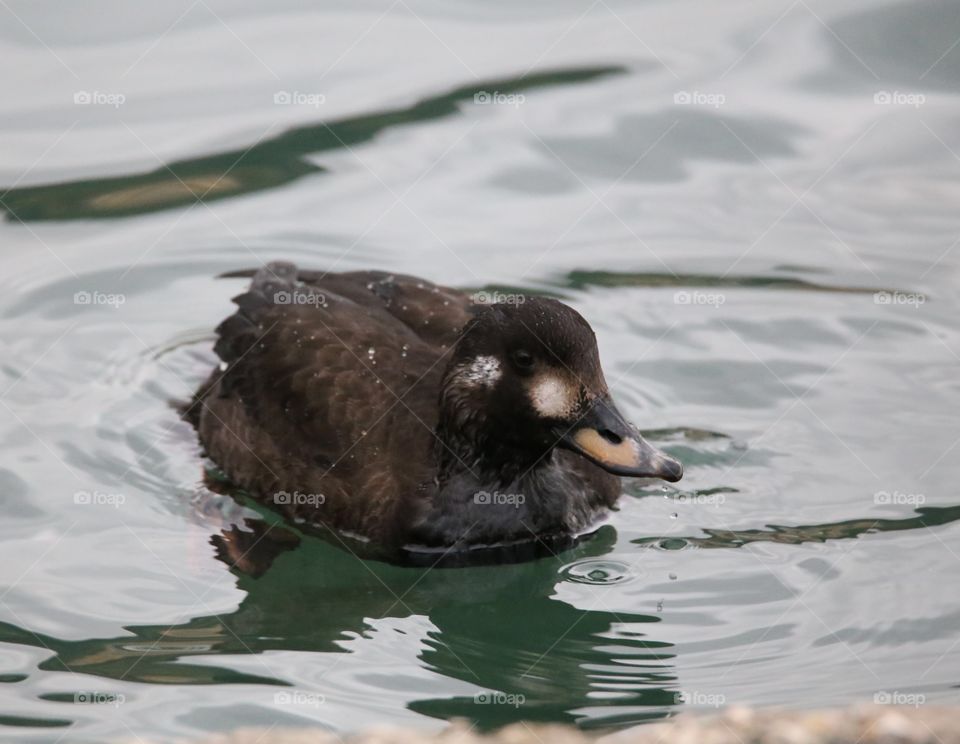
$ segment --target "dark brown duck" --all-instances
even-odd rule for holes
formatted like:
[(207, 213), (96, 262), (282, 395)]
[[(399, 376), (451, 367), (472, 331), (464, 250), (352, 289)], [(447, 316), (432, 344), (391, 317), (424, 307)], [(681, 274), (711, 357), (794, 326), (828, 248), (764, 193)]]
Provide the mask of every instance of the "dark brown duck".
[(353, 535), (390, 551), (451, 550), (568, 538), (588, 530), (616, 501), (621, 491), (619, 476), (654, 477), (677, 482), (683, 473), (679, 462), (649, 445), (615, 408), (604, 379), (593, 330), (577, 312), (556, 300), (530, 297), (513, 304), (474, 304), (469, 295), (413, 277), (375, 272), (330, 273), (300, 270), (288, 263), (272, 263), (254, 273), (249, 290), (233, 299), (239, 309), (218, 327), (215, 350), (222, 362), (198, 392), (189, 413), (207, 453), (234, 483), (293, 519)]

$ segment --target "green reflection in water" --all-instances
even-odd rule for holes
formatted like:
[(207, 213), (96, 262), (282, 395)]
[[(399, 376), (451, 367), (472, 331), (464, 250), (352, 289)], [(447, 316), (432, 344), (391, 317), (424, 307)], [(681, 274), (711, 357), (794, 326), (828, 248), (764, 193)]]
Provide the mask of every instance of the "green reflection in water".
[(480, 81), (420, 101), (408, 107), (382, 110), (368, 114), (296, 128), (251, 146), (209, 156), (171, 162), (151, 172), (110, 178), (102, 178), (12, 189), (3, 196), (0, 206), (10, 221), (61, 220), (124, 217), (201, 202), (210, 202), (281, 186), (306, 175), (324, 172), (324, 168), (304, 160), (307, 155), (354, 146), (368, 141), (389, 128), (448, 117), (457, 113), (459, 105), (472, 101), (479, 91), (495, 90), (504, 94), (583, 82), (627, 71), (620, 66), (597, 66), (556, 70), (504, 79)]
[(837, 522), (797, 526), (767, 525), (763, 529), (723, 530), (704, 528), (705, 537), (649, 537), (633, 540), (633, 543), (669, 549), (678, 549), (691, 546), (701, 548), (738, 548), (756, 542), (773, 542), (793, 545), (812, 542), (825, 542), (829, 540), (856, 538), (862, 535), (884, 532), (895, 532), (939, 526), (960, 520), (960, 506), (945, 507), (925, 507), (914, 510), (919, 516), (897, 519), (856, 519)]

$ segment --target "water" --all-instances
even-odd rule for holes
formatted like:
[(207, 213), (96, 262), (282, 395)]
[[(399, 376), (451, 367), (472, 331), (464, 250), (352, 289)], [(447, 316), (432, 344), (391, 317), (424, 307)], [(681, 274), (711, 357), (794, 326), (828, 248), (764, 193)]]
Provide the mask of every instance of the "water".
[[(0, 627), (0, 722), (4, 738), (17, 742), (188, 736), (243, 725), (320, 725), (343, 731), (379, 721), (433, 728), (458, 715), (487, 728), (518, 719), (571, 722), (590, 729), (617, 727), (718, 704), (810, 706), (878, 698), (957, 702), (958, 635), (960, 327), (958, 323), (960, 106), (960, 14), (950, 2), (648, 3), (391, 3), (221, 2), (35, 4), (11, 0), (0, 7), (4, 60), (0, 182), (9, 219), (2, 223), (2, 491)], [(357, 561), (344, 547), (304, 538), (203, 485), (204, 467), (192, 432), (171, 409), (209, 372), (212, 331), (243, 283), (214, 275), (280, 258), (329, 269), (388, 268), (459, 286), (554, 292), (576, 306), (596, 328), (608, 379), (624, 411), (687, 468), (679, 487), (633, 482), (607, 525), (576, 550), (520, 565), (430, 571)], [(242, 571), (232, 571), (217, 557), (232, 548), (246, 553)]]

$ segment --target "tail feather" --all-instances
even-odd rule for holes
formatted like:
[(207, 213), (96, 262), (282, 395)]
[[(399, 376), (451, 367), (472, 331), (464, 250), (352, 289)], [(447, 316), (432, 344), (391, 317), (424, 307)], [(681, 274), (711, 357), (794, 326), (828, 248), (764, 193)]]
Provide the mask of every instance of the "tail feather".
[(257, 270), (253, 275), (251, 283), (247, 291), (233, 298), (233, 302), (237, 305), (237, 311), (226, 319), (216, 328), (217, 340), (214, 346), (214, 351), (221, 360), (229, 365), (247, 353), (264, 332), (263, 325), (266, 314), (278, 304), (278, 295), (283, 292), (290, 292), (295, 289), (297, 278), (297, 269), (294, 264), (287, 262), (272, 262)]

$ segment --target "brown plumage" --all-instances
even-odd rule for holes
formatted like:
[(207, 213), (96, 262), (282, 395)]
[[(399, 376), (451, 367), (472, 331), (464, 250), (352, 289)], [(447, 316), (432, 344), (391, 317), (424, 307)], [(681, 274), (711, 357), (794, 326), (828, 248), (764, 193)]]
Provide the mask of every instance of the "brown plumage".
[(467, 294), (413, 277), (375, 272), (330, 273), (300, 270), (288, 263), (273, 263), (254, 273), (249, 290), (234, 299), (239, 309), (218, 327), (215, 350), (222, 362), (198, 392), (188, 414), (208, 454), (234, 483), (292, 519), (364, 538), (396, 557), (398, 551), (451, 550), (569, 537), (589, 528), (616, 500), (621, 490), (616, 474), (680, 478), (680, 464), (652, 448), (622, 419), (610, 401), (591, 328), (579, 314), (556, 300), (528, 297), (514, 304), (475, 305)]

